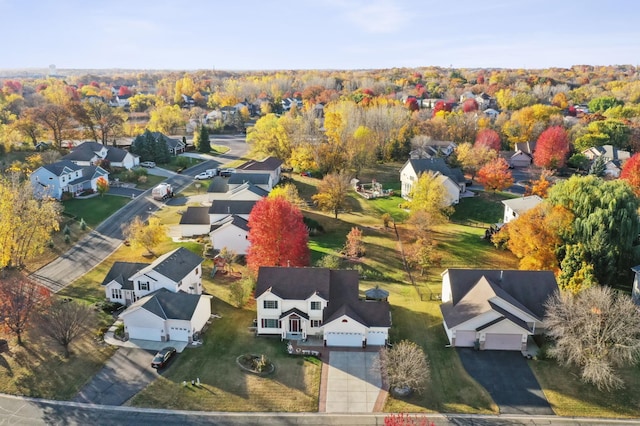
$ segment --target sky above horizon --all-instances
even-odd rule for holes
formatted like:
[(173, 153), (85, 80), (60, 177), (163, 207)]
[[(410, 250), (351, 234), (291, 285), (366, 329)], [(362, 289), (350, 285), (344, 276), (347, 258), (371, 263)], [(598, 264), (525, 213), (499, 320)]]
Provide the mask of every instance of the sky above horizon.
[(455, 1), (409, 0), (244, 0), (240, 1), (192, 0), (111, 0), (107, 1), (61, 0), (50, 2), (31, 0), (0, 0), (0, 12), (3, 17), (0, 34), (5, 46), (0, 56), (0, 69), (46, 68), (53, 63), (60, 69), (168, 69), (183, 70), (368, 69), (435, 66), (459, 68), (528, 68), (569, 67), (573, 65), (638, 65), (640, 61), (640, 2), (624, 0), (570, 2), (559, 0), (459, 0)]

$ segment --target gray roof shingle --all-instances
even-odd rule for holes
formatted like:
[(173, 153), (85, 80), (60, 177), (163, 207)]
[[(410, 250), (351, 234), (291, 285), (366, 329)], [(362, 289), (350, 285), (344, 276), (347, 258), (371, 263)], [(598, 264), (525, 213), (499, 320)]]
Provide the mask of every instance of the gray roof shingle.
[(143, 297), (130, 306), (127, 310), (137, 307), (140, 307), (154, 314), (163, 319), (189, 320), (191, 319), (200, 300), (201, 295), (182, 293), (174, 293), (164, 288), (162, 288), (152, 293)]
[(114, 263), (103, 281), (101, 285), (104, 286), (113, 281), (117, 282), (122, 285), (122, 289), (133, 290), (133, 282), (128, 280), (131, 276), (148, 266), (149, 264), (145, 263), (123, 262), (118, 261)]
[(145, 268), (145, 270), (153, 270), (172, 280), (174, 282), (179, 282), (192, 271), (202, 263), (204, 259), (183, 247), (180, 247), (161, 256), (151, 265)]
[(412, 159), (408, 160), (417, 175), (418, 175), (426, 171), (430, 171), (437, 172), (450, 178), (455, 182), (460, 184), (466, 182), (466, 181), (462, 172), (459, 168), (450, 168), (442, 158), (428, 158), (426, 159)]

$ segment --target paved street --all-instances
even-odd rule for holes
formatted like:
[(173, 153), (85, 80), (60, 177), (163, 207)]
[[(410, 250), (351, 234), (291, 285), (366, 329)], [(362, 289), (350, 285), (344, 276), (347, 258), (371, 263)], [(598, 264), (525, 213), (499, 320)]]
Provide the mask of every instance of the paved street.
[[(116, 407), (0, 395), (0, 425), (63, 425), (67, 426), (84, 425), (100, 426), (105, 425), (198, 425), (207, 424), (223, 426), (282, 425), (330, 425), (357, 426), (384, 425), (385, 414), (336, 414), (314, 413), (250, 413), (192, 412), (156, 409), (142, 409), (127, 407)], [(573, 426), (595, 425), (602, 426), (627, 425), (638, 425), (638, 419), (624, 420), (573, 418), (564, 418), (552, 416), (518, 416), (512, 415), (500, 416), (428, 414), (427, 418), (437, 426), (514, 426), (518, 425)]]
[[(150, 189), (138, 195), (132, 201), (102, 223), (64, 254), (32, 274), (32, 278), (55, 292), (60, 290), (89, 271), (116, 250), (122, 242), (123, 236), (121, 227), (123, 223), (129, 223), (135, 216), (139, 216), (145, 221), (151, 213), (155, 212), (162, 204), (152, 199)], [(221, 160), (225, 163), (242, 157), (248, 149), (243, 136), (220, 135), (212, 139), (212, 144), (224, 145), (229, 146), (230, 151), (219, 157), (219, 161), (210, 160), (185, 170), (183, 174), (173, 174), (166, 181), (173, 185), (176, 193), (182, 190), (193, 181), (193, 176), (209, 168), (217, 167)]]

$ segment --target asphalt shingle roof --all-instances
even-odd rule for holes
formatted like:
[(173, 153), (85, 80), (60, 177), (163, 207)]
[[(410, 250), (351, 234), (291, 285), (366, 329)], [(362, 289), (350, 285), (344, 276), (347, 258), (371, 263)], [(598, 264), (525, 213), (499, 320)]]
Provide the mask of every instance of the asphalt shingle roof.
[(203, 207), (191, 206), (181, 215), (180, 225), (201, 225), (210, 224), (209, 207)]
[(201, 295), (182, 293), (174, 293), (164, 288), (162, 288), (152, 293), (143, 297), (130, 306), (127, 310), (130, 310), (135, 307), (140, 307), (154, 314), (163, 319), (189, 320), (191, 319), (200, 300)]
[(255, 200), (214, 200), (209, 208), (209, 214), (243, 214), (248, 215), (251, 211), (257, 201)]
[(117, 282), (122, 285), (122, 289), (133, 290), (133, 282), (128, 279), (132, 276), (149, 265), (150, 264), (144, 263), (124, 262), (116, 261), (112, 266), (101, 285), (104, 286), (113, 281)]
[(408, 160), (416, 174), (418, 175), (426, 171), (438, 172), (450, 178), (457, 183), (462, 183), (466, 182), (464, 176), (459, 168), (450, 168), (442, 158), (428, 158), (426, 159), (412, 159)]
[(159, 257), (154, 263), (145, 268), (145, 271), (153, 270), (170, 279), (174, 282), (179, 282), (188, 274), (203, 262), (204, 259), (183, 247), (180, 247)]

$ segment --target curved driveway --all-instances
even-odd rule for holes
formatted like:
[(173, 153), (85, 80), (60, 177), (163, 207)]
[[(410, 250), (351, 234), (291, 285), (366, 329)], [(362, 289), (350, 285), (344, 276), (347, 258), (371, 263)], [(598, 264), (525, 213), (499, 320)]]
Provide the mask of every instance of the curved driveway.
[[(147, 190), (107, 219), (65, 253), (53, 261), (33, 273), (31, 277), (38, 282), (56, 292), (65, 287), (95, 267), (119, 247), (123, 240), (121, 225), (129, 222), (136, 216), (140, 216), (144, 221), (163, 204), (151, 198), (151, 190)], [(187, 169), (181, 174), (175, 174), (165, 181), (173, 185), (175, 192), (179, 192), (191, 183), (195, 175), (207, 169), (220, 166), (220, 162), (216, 160), (209, 160)], [(212, 143), (228, 146), (230, 150), (219, 158), (225, 162), (237, 159), (246, 154), (247, 148), (244, 135), (240, 136), (234, 136), (222, 135), (213, 139)]]

